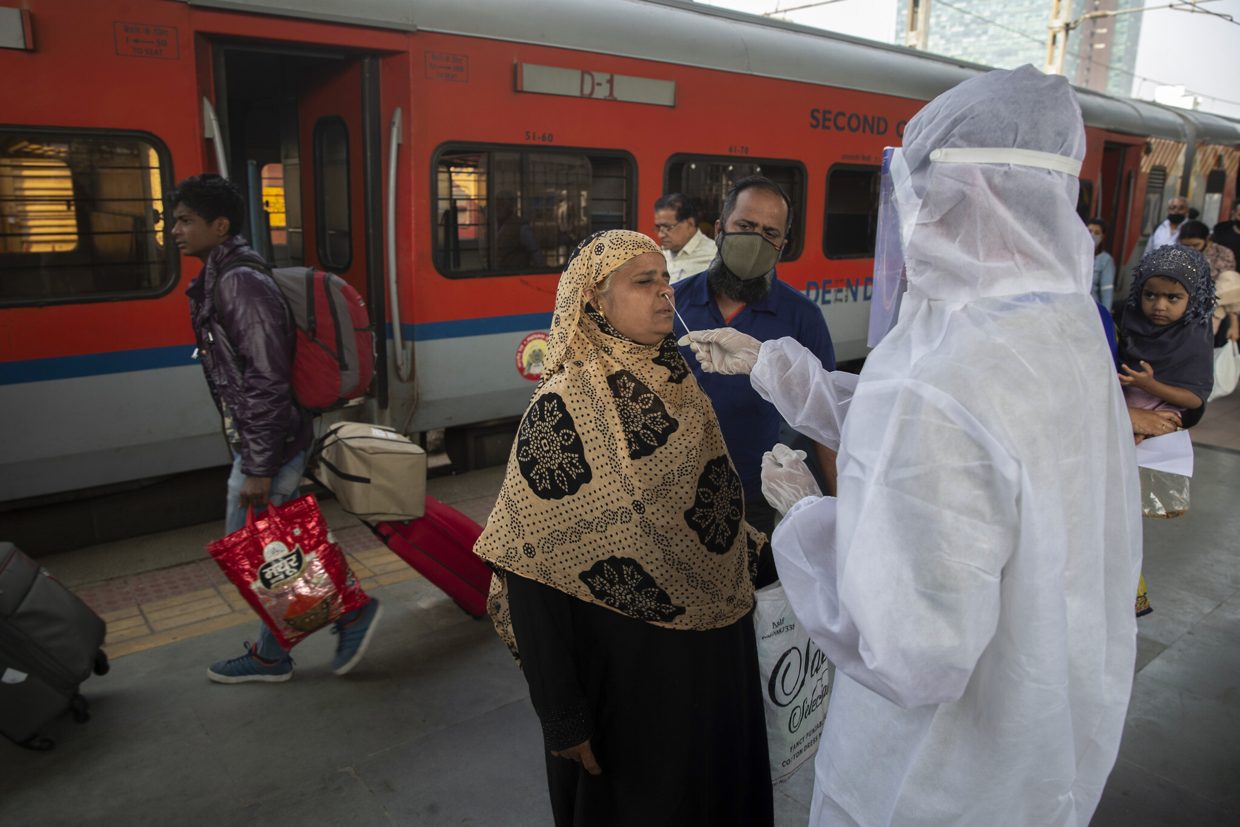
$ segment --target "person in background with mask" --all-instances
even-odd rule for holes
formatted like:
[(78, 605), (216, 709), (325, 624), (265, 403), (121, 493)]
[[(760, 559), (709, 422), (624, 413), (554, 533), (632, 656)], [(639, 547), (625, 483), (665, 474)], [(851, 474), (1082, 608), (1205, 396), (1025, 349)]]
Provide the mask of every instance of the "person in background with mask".
[[(816, 305), (777, 278), (775, 268), (792, 224), (792, 204), (779, 185), (764, 177), (752, 176), (738, 180), (726, 196), (715, 229), (719, 253), (706, 271), (674, 283), (677, 310), (690, 330), (727, 327), (762, 341), (789, 336), (807, 348), (823, 365), (834, 369), (834, 350), (823, 315)], [(758, 395), (745, 377), (705, 376), (686, 348), (684, 352), (702, 388), (713, 403), (728, 450), (742, 479), (746, 518), (755, 528), (768, 534), (774, 529), (775, 514), (760, 492), (761, 455), (778, 442), (782, 420), (776, 408)], [(834, 452), (818, 444), (813, 447), (830, 489), (834, 479)], [(778, 578), (769, 554), (761, 557), (757, 585), (764, 586)]]
[(1075, 212), (1085, 137), (1079, 105), (1067, 80), (1026, 67), (974, 77), (934, 99), (907, 124), (903, 148), (892, 151), (879, 219), (880, 236), (894, 224), (900, 266), (875, 266), (875, 301), (897, 295), (888, 280), (904, 278), (896, 322), (877, 343), (858, 378), (823, 370), (812, 354), (788, 339), (759, 343), (731, 329), (689, 334), (704, 368), (751, 375), (751, 382), (795, 427), (839, 448), (838, 497), (820, 496), (797, 453), (777, 445), (763, 460), (762, 489), (784, 517), (772, 539), (782, 582), (797, 618), (838, 669), (817, 760), (811, 819), (813, 825), (1022, 825), (1048, 827), (1089, 824), (1117, 755), (1133, 679), (1137, 628), (1132, 606), (1142, 559), (1140, 499), (1131, 425), (1090, 293), (1093, 244)]
[(1175, 196), (1169, 201), (1167, 218), (1156, 228), (1150, 237), (1145, 252), (1147, 254), (1153, 250), (1165, 245), (1177, 243), (1180, 225), (1187, 219), (1188, 213), (1187, 199), (1182, 196)]
[(1109, 312), (1112, 306), (1116, 270), (1113, 257), (1103, 247), (1107, 230), (1105, 222), (1100, 218), (1094, 218), (1087, 222), (1087, 227), (1094, 243), (1093, 281), (1092, 292), (1094, 299)]
[(656, 234), (667, 263), (668, 272), (672, 283), (706, 270), (717, 253), (715, 243), (699, 227), (700, 216), (692, 199), (683, 193), (672, 193), (661, 196), (654, 204), (654, 215)]

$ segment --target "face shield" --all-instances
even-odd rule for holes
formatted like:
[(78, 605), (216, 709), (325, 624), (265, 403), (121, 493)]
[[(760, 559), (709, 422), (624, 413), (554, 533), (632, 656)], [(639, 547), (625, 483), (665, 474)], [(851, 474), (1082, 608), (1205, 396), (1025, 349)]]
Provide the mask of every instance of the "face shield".
[[(867, 342), (869, 347), (875, 347), (894, 325), (898, 315), (901, 298), (907, 286), (904, 262), (902, 232), (899, 212), (895, 203), (892, 170), (893, 163), (907, 181), (907, 172), (900, 149), (888, 147), (884, 149), (880, 180), (880, 198), (873, 273), (873, 286)], [(916, 212), (911, 205), (907, 211), (915, 216)]]
[[(880, 183), (880, 200), (876, 238), (873, 287), (867, 345), (875, 347), (896, 324), (902, 297), (908, 285), (905, 255), (922, 209), (922, 199), (913, 188), (911, 175), (901, 148), (885, 148)], [(1083, 162), (1068, 156), (1020, 148), (958, 148), (937, 148), (928, 155), (930, 164), (963, 164), (1008, 165), (1041, 168), (1077, 177)]]

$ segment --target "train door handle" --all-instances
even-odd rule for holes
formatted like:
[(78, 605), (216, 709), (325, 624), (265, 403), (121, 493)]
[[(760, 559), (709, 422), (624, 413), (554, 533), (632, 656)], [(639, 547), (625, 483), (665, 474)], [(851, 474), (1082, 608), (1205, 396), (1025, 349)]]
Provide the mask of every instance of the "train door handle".
[(386, 257), (394, 348), (396, 359), (397, 376), (402, 381), (408, 381), (412, 372), (412, 346), (404, 341), (401, 325), (396, 249), (396, 198), (398, 149), (402, 141), (402, 107), (396, 107), (390, 121), (389, 157), (387, 183)]
[(204, 126), (204, 138), (212, 141), (216, 158), (219, 175), (224, 178), (229, 177), (223, 137), (216, 112), (211, 102), (207, 97), (203, 95), (202, 102), (202, 107)]

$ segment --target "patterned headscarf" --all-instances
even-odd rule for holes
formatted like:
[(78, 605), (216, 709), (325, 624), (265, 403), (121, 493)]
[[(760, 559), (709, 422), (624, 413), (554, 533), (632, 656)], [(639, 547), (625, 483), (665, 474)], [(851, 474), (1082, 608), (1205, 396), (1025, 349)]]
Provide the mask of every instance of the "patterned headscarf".
[(510, 572), (641, 621), (668, 628), (701, 630), (725, 627), (745, 616), (753, 605), (752, 568), (766, 537), (744, 522), (741, 483), (728, 455), (710, 401), (699, 388), (670, 335), (656, 345), (643, 345), (622, 337), (585, 299), (583, 293), (635, 256), (660, 250), (648, 237), (632, 231), (608, 231), (589, 237), (576, 249), (559, 283), (544, 375), (521, 421), (498, 500), (474, 551), (496, 567), (489, 610), (501, 636), (515, 651), (504, 574)]
[[(1213, 387), (1213, 345), (1209, 322), (1215, 301), (1214, 286), (1207, 260), (1200, 252), (1175, 244), (1162, 246), (1146, 254), (1136, 267), (1131, 289), (1122, 317), (1120, 360), (1136, 370), (1142, 360), (1150, 363), (1157, 381), (1192, 391), (1204, 401)], [(1148, 279), (1157, 276), (1173, 279), (1184, 287), (1189, 297), (1183, 317), (1171, 324), (1158, 327), (1146, 317), (1141, 308), (1141, 294)]]

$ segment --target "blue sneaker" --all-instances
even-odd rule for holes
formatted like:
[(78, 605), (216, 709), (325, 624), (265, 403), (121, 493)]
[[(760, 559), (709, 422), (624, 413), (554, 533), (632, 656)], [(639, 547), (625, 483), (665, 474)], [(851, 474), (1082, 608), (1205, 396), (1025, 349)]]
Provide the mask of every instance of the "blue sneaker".
[(382, 611), (379, 600), (372, 597), (365, 606), (341, 618), (334, 626), (333, 633), (338, 635), (337, 649), (332, 664), (332, 670), (335, 675), (344, 675), (360, 662), (367, 648)]
[(289, 680), (293, 674), (293, 659), (286, 655), (278, 661), (268, 661), (258, 656), (256, 645), (246, 642), (246, 654), (233, 658), (220, 661), (210, 666), (207, 672), (210, 681), (227, 684), (233, 684), (249, 682), (281, 682)]

